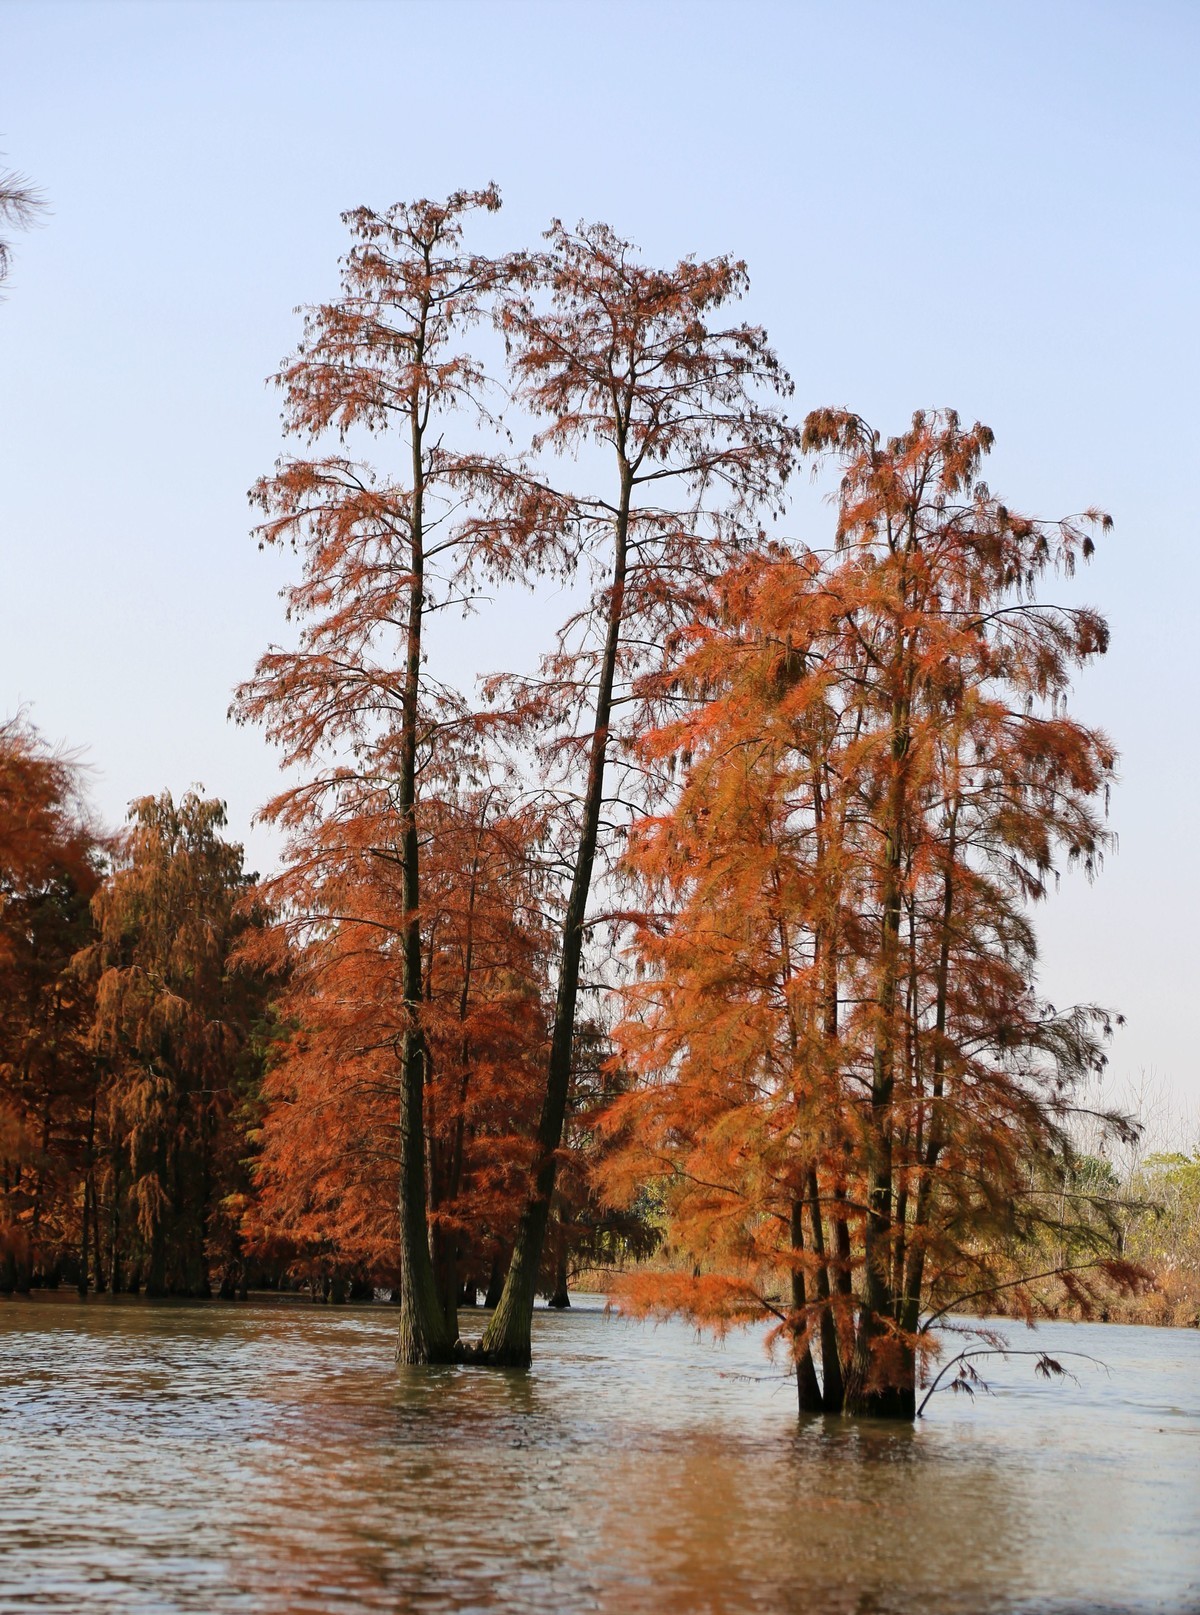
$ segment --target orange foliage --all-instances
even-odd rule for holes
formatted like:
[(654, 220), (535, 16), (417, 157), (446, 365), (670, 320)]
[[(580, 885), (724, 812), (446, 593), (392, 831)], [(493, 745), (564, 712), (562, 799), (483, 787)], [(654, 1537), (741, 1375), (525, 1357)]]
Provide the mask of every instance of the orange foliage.
[(795, 434), (766, 399), (791, 387), (759, 327), (722, 324), (724, 306), (740, 298), (748, 283), (744, 264), (727, 257), (657, 269), (640, 263), (632, 244), (601, 223), (569, 230), (556, 220), (547, 233), (549, 245), (518, 292), (503, 299), (499, 318), (509, 345), (516, 397), (544, 423), (531, 444), (535, 461), (545, 451), (574, 458), (588, 444), (602, 449), (605, 481), (597, 488), (565, 494), (556, 480), (554, 509), (567, 515), (568, 561), (588, 564), (598, 585), (587, 605), (566, 624), (534, 681), (496, 680), (493, 689), (506, 688), (520, 734), (540, 742), (562, 808), (565, 897), (555, 1010), (537, 1138), (537, 1164), (503, 1295), (482, 1342), (493, 1362), (528, 1363), (532, 1312), (554, 1200), (576, 1048), (576, 1017), (594, 873), (607, 869), (632, 803), (646, 798), (647, 786), (628, 749), (647, 719), (638, 676), (659, 669), (664, 646), (690, 621), (712, 575), (767, 510), (775, 509), (793, 461)]
[[(642, 742), (647, 761), (681, 760), (684, 780), (673, 810), (639, 828), (628, 861), (655, 901), (638, 931), (640, 969), (620, 1038), (645, 1083), (611, 1110), (607, 1124), (626, 1144), (603, 1169), (610, 1193), (627, 1197), (648, 1174), (662, 1185), (676, 1253), (755, 1286), (769, 1315), (779, 1272), (792, 1275), (786, 1317), (806, 1404), (911, 1415), (917, 1357), (930, 1346), (921, 1320), (956, 1295), (988, 1296), (1012, 1276), (1011, 1258), (1046, 1219), (1029, 1172), (1067, 1147), (1064, 1127), (1079, 1086), (1102, 1066), (1107, 1015), (1087, 1006), (1059, 1014), (1035, 995), (1036, 943), (1027, 905), (1043, 895), (1060, 855), (1094, 869), (1108, 841), (1101, 812), (1115, 760), (1108, 739), (1065, 716), (1071, 672), (1105, 649), (1106, 627), (1093, 611), (1043, 605), (1034, 590), (1048, 569), (1089, 553), (1095, 516), (1051, 525), (1013, 514), (977, 478), (991, 435), (948, 416), (915, 416), (911, 431), (885, 445), (856, 417), (828, 411), (808, 418), (807, 446), (837, 452), (844, 473), (836, 543), (828, 553), (767, 551), (734, 568), (714, 596), (712, 627), (697, 628), (675, 674), (693, 709)], [(701, 1291), (678, 1305), (704, 1321)], [(810, 1345), (820, 1340), (821, 1387)]]
[[(385, 1090), (398, 1105), (390, 1146), (397, 1178), (400, 1279), (399, 1355), (419, 1363), (450, 1356), (456, 1335), (444, 1298), (439, 1299), (429, 1252), (425, 1104), (427, 1051), (421, 1013), (427, 973), (422, 930), (422, 810), (430, 781), (451, 777), (455, 747), (470, 724), (463, 702), (427, 668), (426, 627), (431, 612), (468, 603), (479, 579), (517, 575), (558, 536), (544, 497), (500, 455), (455, 451), (449, 433), (455, 416), (465, 411), (479, 432), (488, 429), (487, 378), (461, 341), (496, 291), (525, 271), (520, 259), (491, 260), (463, 249), (464, 220), (473, 212), (500, 207), (493, 188), (385, 210), (360, 209), (344, 216), (353, 238), (337, 300), (309, 310), (299, 351), (277, 377), (285, 397), (285, 428), (317, 448), (323, 435), (337, 437), (328, 453), (284, 461), (253, 490), (266, 518), (258, 530), (263, 542), (294, 544), (304, 555), (304, 577), (287, 592), (289, 613), (303, 624), (295, 649), (269, 651), (240, 695), (240, 715), (263, 723), (301, 779), (265, 810), (289, 834), (288, 871), (273, 887), (273, 901), (305, 911), (316, 885), (352, 865), (371, 836), (401, 876), (393, 890), (399, 1024), (389, 1027), (386, 1045), (399, 1073), (399, 1087)], [(398, 436), (403, 473), (396, 479), (347, 454), (349, 436)], [(370, 880), (355, 892), (376, 892)]]
[[(286, 878), (289, 908), (259, 945), (289, 960), (289, 985), (277, 1008), (291, 1030), (266, 1078), (259, 1195), (246, 1223), (256, 1250), (284, 1254), (298, 1275), (398, 1286), (399, 1047), (407, 1026), (399, 955), (405, 918), (400, 873), (387, 851), (395, 826), (361, 819), (338, 827), (301, 882), (295, 869)], [(546, 941), (527, 852), (538, 828), (528, 815), (507, 808), (494, 786), (464, 796), (423, 802), (420, 821), (425, 848), (421, 918), (425, 975), (419, 1022), (425, 1058), (425, 1106), (430, 1162), (430, 1208), (439, 1296), (452, 1324), (461, 1274), (483, 1277), (511, 1238), (524, 1180), (545, 1035), (544, 978)]]

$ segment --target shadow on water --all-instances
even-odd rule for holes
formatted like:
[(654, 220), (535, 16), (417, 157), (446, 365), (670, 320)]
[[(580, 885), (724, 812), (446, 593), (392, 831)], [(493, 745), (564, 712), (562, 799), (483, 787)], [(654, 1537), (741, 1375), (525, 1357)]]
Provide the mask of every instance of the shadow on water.
[(757, 1338), (747, 1334), (714, 1348), (681, 1326), (628, 1326), (588, 1303), (565, 1315), (538, 1314), (534, 1371), (397, 1368), (389, 1309), (103, 1303), (44, 1296), (0, 1303), (0, 1610), (349, 1612), (588, 1611), (804, 1611), (808, 1615), (1092, 1615), (1101, 1611), (1200, 1612), (1200, 1336), (1174, 1331), (1059, 1325), (1039, 1332), (1049, 1350), (1077, 1344), (1113, 1365), (1071, 1387), (1042, 1385), (1018, 1362), (997, 1369), (991, 1398), (940, 1397), (917, 1427), (796, 1417), (792, 1384), (766, 1369)]

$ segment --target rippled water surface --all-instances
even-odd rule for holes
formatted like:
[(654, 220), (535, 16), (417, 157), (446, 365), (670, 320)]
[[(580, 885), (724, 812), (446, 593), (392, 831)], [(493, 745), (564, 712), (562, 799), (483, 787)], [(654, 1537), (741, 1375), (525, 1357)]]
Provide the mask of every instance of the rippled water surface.
[(994, 1367), (990, 1398), (938, 1397), (916, 1429), (796, 1418), (792, 1384), (773, 1377), (755, 1337), (707, 1346), (684, 1327), (641, 1328), (607, 1316), (593, 1300), (565, 1315), (539, 1314), (533, 1373), (396, 1369), (390, 1310), (88, 1302), (46, 1295), (0, 1303), (0, 1611), (231, 1611), (801, 1611), (822, 1615), (1200, 1610), (1200, 1336), (1194, 1332), (1061, 1324), (1038, 1331), (1037, 1345), (1102, 1357), (1110, 1372), (1080, 1364), (1078, 1385), (1039, 1382), (1027, 1358)]

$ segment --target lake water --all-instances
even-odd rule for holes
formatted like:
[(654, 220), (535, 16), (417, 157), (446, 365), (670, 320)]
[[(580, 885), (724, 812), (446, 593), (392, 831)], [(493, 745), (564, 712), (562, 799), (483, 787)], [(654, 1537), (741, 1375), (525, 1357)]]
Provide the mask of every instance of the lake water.
[(568, 1314), (538, 1313), (533, 1372), (396, 1369), (390, 1309), (151, 1304), (42, 1295), (0, 1301), (0, 1610), (265, 1612), (705, 1612), (778, 1611), (809, 1615), (989, 1615), (993, 1612), (1200, 1612), (1200, 1333), (1097, 1325), (1009, 1326), (1014, 1345), (1091, 1353), (1110, 1371), (1076, 1363), (1079, 1384), (1038, 1381), (1030, 1358), (991, 1366), (991, 1397), (937, 1396), (917, 1428), (796, 1417), (793, 1384), (775, 1375), (752, 1336), (706, 1345), (684, 1326), (639, 1327), (608, 1316), (588, 1297)]

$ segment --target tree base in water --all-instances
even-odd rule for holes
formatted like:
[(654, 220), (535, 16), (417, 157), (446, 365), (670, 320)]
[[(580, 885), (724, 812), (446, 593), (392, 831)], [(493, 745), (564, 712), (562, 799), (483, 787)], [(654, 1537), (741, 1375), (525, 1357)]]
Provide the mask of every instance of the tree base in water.
[(485, 1347), (481, 1339), (458, 1340), (454, 1346), (453, 1360), (468, 1366), (529, 1369), (532, 1360), (530, 1351), (498, 1349)]
[(458, 1342), (448, 1345), (441, 1342), (434, 1343), (401, 1345), (397, 1347), (396, 1362), (405, 1366), (429, 1366), (444, 1365), (461, 1361)]
[(852, 1399), (848, 1395), (842, 1411), (847, 1417), (872, 1418), (913, 1422), (916, 1417), (916, 1401), (915, 1388), (906, 1387), (888, 1387), (867, 1391)]

